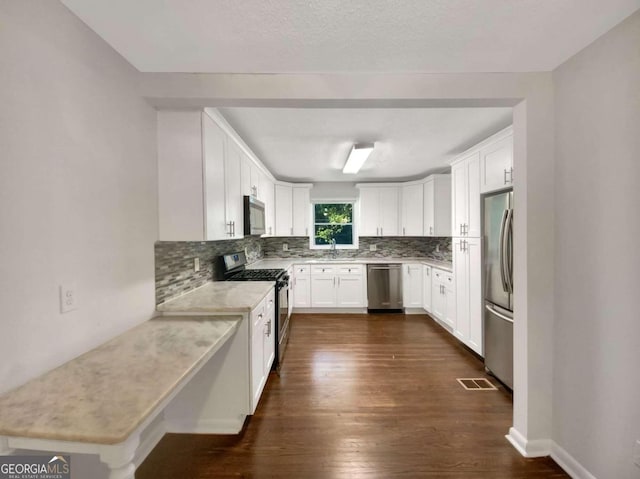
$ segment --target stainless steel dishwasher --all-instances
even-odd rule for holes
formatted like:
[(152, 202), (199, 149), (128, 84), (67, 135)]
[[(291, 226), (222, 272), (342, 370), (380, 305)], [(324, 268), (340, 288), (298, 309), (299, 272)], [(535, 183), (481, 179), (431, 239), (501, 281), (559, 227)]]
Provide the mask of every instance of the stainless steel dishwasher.
[(368, 311), (401, 312), (403, 307), (402, 296), (402, 273), (401, 264), (367, 264)]

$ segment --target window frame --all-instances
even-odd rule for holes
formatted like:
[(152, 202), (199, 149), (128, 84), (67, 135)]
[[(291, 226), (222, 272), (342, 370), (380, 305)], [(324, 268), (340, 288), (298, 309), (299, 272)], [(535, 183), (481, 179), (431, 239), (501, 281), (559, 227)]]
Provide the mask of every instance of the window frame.
[(311, 225), (309, 239), (309, 245), (310, 249), (321, 250), (330, 250), (332, 245), (319, 245), (315, 244), (315, 229), (316, 225), (315, 220), (315, 208), (317, 204), (350, 204), (352, 207), (352, 231), (352, 244), (345, 245), (337, 244), (335, 245), (335, 249), (354, 250), (359, 248), (359, 237), (357, 231), (357, 213), (358, 201), (355, 199), (317, 199), (311, 201), (311, 209), (310, 213)]

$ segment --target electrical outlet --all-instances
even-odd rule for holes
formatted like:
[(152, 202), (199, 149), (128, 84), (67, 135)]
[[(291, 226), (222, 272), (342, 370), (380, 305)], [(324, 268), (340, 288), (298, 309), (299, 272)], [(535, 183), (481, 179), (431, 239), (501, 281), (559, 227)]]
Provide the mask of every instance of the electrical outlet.
[(287, 251), (289, 250), (288, 245), (288, 243), (283, 243), (282, 246), (282, 251)]
[(440, 252), (440, 249), (439, 244), (436, 244), (435, 252), (436, 250), (436, 252)]
[(377, 251), (377, 245), (375, 244), (371, 244), (369, 247), (369, 251)]
[(60, 286), (59, 290), (60, 294), (60, 313), (66, 313), (78, 309), (77, 300), (77, 292), (76, 287), (74, 283), (67, 283)]
[(634, 453), (633, 455), (634, 459), (634, 463), (636, 466), (640, 468), (640, 440), (636, 440), (634, 447)]
[(197, 256), (195, 259), (194, 257), (194, 272), (196, 272), (200, 271), (200, 260)]

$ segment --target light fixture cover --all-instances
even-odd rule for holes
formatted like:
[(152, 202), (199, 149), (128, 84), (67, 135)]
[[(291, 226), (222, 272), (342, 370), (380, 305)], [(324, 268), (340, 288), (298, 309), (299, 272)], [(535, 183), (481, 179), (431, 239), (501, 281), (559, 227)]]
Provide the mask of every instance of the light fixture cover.
[(343, 169), (343, 174), (356, 174), (361, 168), (365, 162), (368, 158), (374, 147), (375, 144), (369, 143), (367, 144), (355, 144), (352, 148)]

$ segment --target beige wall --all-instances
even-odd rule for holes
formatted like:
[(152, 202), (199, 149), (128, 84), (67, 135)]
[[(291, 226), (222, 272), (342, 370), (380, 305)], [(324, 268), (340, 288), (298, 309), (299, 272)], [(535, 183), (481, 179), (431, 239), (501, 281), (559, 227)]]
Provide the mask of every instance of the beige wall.
[[(153, 244), (157, 236), (155, 111), (137, 93), (137, 72), (59, 2), (41, 0), (0, 2), (0, 301), (0, 392), (6, 391), (74, 357), (151, 316), (154, 309), (154, 269)], [(76, 281), (79, 310), (65, 314), (59, 313), (58, 285), (66, 281)]]
[(554, 73), (556, 114), (556, 317), (554, 362), (553, 439), (595, 477), (625, 479), (640, 478), (640, 468), (633, 465), (632, 454), (634, 441), (640, 438), (640, 254), (638, 246), (640, 235), (640, 11), (560, 66)]

